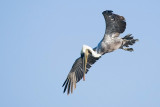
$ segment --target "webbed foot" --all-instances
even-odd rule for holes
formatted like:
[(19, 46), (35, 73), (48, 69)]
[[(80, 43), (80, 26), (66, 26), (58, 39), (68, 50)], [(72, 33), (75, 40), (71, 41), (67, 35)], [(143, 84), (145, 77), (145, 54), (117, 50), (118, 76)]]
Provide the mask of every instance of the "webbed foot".
[(129, 34), (122, 38), (123, 40), (122, 46), (119, 48), (121, 49), (132, 52), (133, 50), (133, 48), (123, 48), (125, 47), (129, 47), (131, 45), (135, 44), (135, 42), (140, 41), (138, 39), (134, 39), (132, 35), (131, 37), (132, 34)]

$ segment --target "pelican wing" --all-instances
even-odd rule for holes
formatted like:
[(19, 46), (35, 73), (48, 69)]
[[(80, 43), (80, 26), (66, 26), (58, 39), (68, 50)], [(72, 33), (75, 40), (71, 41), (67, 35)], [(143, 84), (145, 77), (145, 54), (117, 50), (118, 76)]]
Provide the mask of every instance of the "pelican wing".
[[(83, 59), (84, 56), (82, 56), (77, 59), (76, 60), (73, 65), (70, 72), (69, 73), (65, 81), (62, 86), (62, 87), (65, 86), (64, 89), (64, 94), (67, 88), (67, 94), (69, 94), (71, 90), (71, 94), (73, 91), (73, 87), (76, 88), (76, 83), (80, 81), (82, 78), (84, 74), (83, 67), (83, 61), (84, 57)], [(93, 64), (100, 58), (97, 58), (93, 57), (90, 53), (88, 56), (88, 59), (86, 67), (86, 72), (87, 70), (86, 74), (87, 73), (89, 69), (92, 65)]]
[(116, 33), (123, 33), (125, 31), (126, 27), (126, 22), (124, 17), (116, 14), (112, 13), (114, 11), (108, 11), (110, 10), (106, 11), (105, 11), (102, 13), (105, 19), (106, 25), (106, 29), (105, 33), (107, 34)]

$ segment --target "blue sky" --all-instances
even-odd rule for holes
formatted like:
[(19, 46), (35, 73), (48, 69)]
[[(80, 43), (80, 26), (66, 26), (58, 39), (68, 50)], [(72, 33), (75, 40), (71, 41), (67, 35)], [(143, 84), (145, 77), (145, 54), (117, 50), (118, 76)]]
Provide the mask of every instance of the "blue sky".
[[(0, 3), (0, 81), (0, 107), (64, 107), (62, 106), (71, 107), (89, 107), (87, 106), (95, 107), (99, 106), (114, 107), (160, 107), (160, 49), (159, 45), (160, 36), (159, 32), (160, 18), (160, 2), (157, 0), (133, 0), (135, 1), (123, 0), (119, 1), (113, 0), (98, 0), (82, 0), (78, 1), (72, 0), (67, 1), (65, 0), (44, 0), (1, 0)], [(101, 13), (105, 10), (112, 10), (116, 13), (125, 17), (127, 23), (127, 27), (125, 31), (121, 36), (122, 37), (129, 33), (133, 34), (134, 37), (139, 39), (140, 41), (133, 46), (134, 52), (128, 52), (120, 50), (104, 55), (90, 70), (86, 77), (86, 81), (81, 81), (77, 84), (77, 88), (72, 95), (68, 96), (62, 93), (63, 91), (62, 85), (75, 59), (79, 57), (82, 46), (84, 43), (94, 48), (102, 38), (104, 34), (105, 26), (104, 18)]]

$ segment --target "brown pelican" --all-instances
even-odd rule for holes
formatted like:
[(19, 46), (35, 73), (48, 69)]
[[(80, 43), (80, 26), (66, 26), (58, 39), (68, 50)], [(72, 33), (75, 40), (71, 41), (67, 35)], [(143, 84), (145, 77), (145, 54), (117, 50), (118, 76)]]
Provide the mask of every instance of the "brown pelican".
[(128, 47), (130, 46), (128, 45), (133, 45), (139, 39), (135, 39), (129, 34), (122, 38), (118, 36), (125, 31), (126, 26), (126, 22), (124, 17), (113, 13), (113, 11), (109, 10), (107, 10), (101, 13), (103, 14), (106, 24), (106, 28), (105, 33), (103, 38), (100, 42), (96, 47), (92, 49), (92, 48), (86, 45), (84, 45), (82, 46), (81, 55), (74, 63), (64, 83), (62, 87), (65, 86), (64, 88), (64, 92), (65, 92), (67, 88), (67, 94), (74, 92), (73, 91), (73, 87), (75, 90), (76, 86), (76, 83), (80, 81), (83, 77), (83, 80), (85, 80), (85, 75), (88, 71), (91, 66), (103, 55), (110, 52), (113, 52), (114, 50), (121, 49), (128, 51), (133, 51), (133, 49)]

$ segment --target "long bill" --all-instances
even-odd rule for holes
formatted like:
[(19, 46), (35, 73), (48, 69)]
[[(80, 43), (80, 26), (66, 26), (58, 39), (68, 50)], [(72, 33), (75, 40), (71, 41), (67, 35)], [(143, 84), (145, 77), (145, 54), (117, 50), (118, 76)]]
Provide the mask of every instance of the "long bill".
[(85, 80), (85, 76), (87, 63), (88, 57), (88, 49), (86, 49), (84, 55), (84, 64), (83, 62), (84, 66), (83, 64), (84, 69), (83, 73), (84, 71), (83, 78), (84, 82)]

